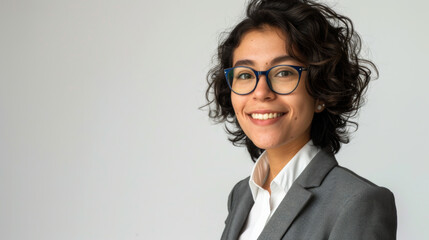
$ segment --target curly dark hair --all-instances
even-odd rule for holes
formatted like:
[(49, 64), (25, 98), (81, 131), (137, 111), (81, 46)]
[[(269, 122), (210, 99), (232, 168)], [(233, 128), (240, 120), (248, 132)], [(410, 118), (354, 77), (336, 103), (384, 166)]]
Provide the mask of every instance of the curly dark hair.
[(202, 107), (209, 106), (209, 117), (218, 123), (226, 123), (225, 128), (232, 143), (237, 146), (245, 145), (253, 161), (257, 159), (264, 150), (259, 148), (245, 135), (238, 122), (231, 103), (231, 92), (225, 80), (223, 70), (232, 66), (233, 51), (237, 48), (243, 35), (251, 30), (260, 29), (267, 25), (279, 29), (285, 33), (286, 39), (286, 49), (291, 56), (308, 66), (308, 72), (306, 85), (308, 93), (315, 99), (325, 103), (326, 109), (320, 113), (314, 115), (311, 126), (310, 137), (315, 145), (335, 153), (339, 151), (342, 143), (349, 143), (349, 127), (354, 125), (357, 130), (357, 123), (351, 120), (363, 103), (365, 93), (371, 77), (371, 70), (375, 70), (378, 77), (378, 71), (375, 65), (370, 61), (360, 57), (361, 45), (361, 38), (354, 30), (353, 25), (350, 19), (335, 12), (326, 5), (308, 0), (252, 0), (248, 5), (245, 18), (230, 31), (218, 47), (217, 59), (218, 63), (209, 72), (207, 76), (208, 87), (206, 93), (207, 104)]

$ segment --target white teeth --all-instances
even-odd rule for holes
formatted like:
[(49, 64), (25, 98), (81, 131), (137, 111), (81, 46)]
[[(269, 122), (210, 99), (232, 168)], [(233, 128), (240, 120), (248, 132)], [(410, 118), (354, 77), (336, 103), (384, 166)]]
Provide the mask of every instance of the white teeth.
[(271, 119), (279, 117), (283, 115), (283, 113), (268, 113), (262, 114), (255, 113), (251, 114), (251, 116), (254, 120), (255, 119), (264, 120)]

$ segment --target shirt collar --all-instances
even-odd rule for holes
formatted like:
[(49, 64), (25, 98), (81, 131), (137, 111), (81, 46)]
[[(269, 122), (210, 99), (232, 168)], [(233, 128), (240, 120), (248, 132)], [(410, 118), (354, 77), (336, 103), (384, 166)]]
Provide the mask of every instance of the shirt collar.
[(266, 151), (264, 151), (260, 156), (255, 163), (253, 167), (251, 176), (249, 180), (249, 183), (252, 195), (254, 200), (256, 199), (256, 196), (259, 188), (262, 190), (262, 187), (265, 182), (269, 172), (269, 168), (268, 157), (266, 153)]
[[(320, 150), (321, 149), (313, 145), (312, 139), (308, 142), (307, 142), (283, 168), (279, 173), (273, 180), (270, 186), (276, 185), (286, 193), (290, 188), (292, 184)], [(249, 182), (249, 184), (254, 201), (255, 200), (259, 190), (264, 190), (262, 187), (265, 182), (269, 172), (269, 167), (268, 156), (265, 150), (254, 164)]]

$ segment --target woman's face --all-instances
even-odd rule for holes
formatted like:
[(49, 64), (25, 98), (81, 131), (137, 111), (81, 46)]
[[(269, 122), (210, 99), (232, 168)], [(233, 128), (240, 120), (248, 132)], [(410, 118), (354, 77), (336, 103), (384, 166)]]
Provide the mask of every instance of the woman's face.
[[(270, 90), (267, 84), (265, 75), (261, 76), (256, 89), (251, 93), (247, 95), (237, 95), (231, 91), (231, 100), (236, 116), (241, 127), (245, 133), (258, 148), (269, 150), (269, 149), (284, 148), (298, 144), (303, 145), (310, 140), (310, 128), (315, 108), (316, 102), (308, 93), (305, 86), (307, 74), (303, 70), (300, 82), (295, 91), (288, 95), (279, 95)], [(288, 65), (303, 66), (303, 64), (292, 58), (288, 58), (289, 54), (286, 50), (286, 39), (284, 35), (280, 30), (270, 27), (265, 27), (262, 29), (252, 30), (244, 34), (240, 43), (233, 53), (233, 66), (247, 66), (259, 71), (263, 71), (267, 70), (273, 66), (283, 64)], [(272, 118), (262, 120), (253, 118), (251, 114), (266, 114), (273, 113)]]

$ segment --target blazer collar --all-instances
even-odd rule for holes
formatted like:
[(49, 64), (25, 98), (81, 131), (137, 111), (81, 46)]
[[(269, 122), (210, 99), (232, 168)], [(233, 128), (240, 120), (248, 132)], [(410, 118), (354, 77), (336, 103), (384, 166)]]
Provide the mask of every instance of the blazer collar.
[[(306, 189), (315, 187), (319, 187), (325, 177), (329, 173), (331, 169), (338, 165), (334, 155), (326, 150), (322, 149), (318, 153), (295, 181), (275, 212), (266, 225), (257, 240), (277, 240), (281, 239), (296, 217), (305, 207), (312, 197), (312, 193)], [(236, 191), (238, 204), (237, 205), (230, 214), (231, 219), (225, 230), (227, 232), (226, 237), (221, 239), (233, 240), (238, 239), (240, 233), (245, 224), (248, 215), (254, 203), (248, 182), (248, 178), (245, 179), (246, 184)]]
[(330, 152), (325, 149), (321, 149), (305, 169), (297, 179), (296, 179), (295, 183), (298, 184), (304, 188), (319, 187), (330, 170), (334, 167), (338, 165), (334, 155)]
[(306, 189), (320, 186), (324, 179), (331, 169), (338, 165), (338, 164), (333, 154), (323, 149), (322, 148), (292, 185), (290, 189), (271, 218), (266, 225), (257, 240), (280, 240), (285, 233), (289, 228), (296, 217), (305, 207), (312, 197), (312, 193)]

